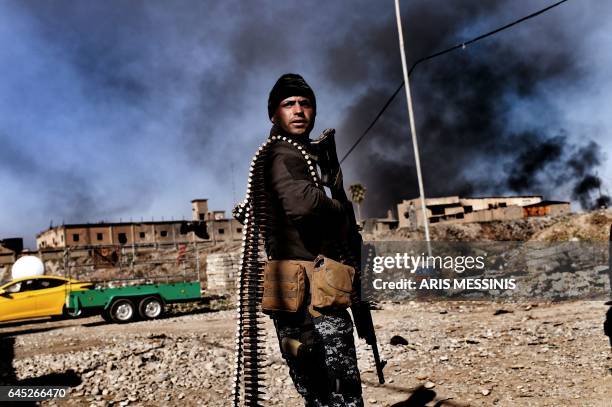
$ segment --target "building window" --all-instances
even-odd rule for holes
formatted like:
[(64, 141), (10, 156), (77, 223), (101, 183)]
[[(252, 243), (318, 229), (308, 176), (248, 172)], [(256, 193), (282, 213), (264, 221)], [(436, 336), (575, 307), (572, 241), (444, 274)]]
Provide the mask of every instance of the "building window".
[(432, 215), (443, 215), (445, 214), (445, 210), (444, 206), (431, 206), (427, 208), (430, 209)]
[(223, 228), (219, 228), (218, 231), (219, 234), (224, 234), (224, 229)]
[(140, 232), (139, 235), (140, 238), (143, 239), (145, 238), (145, 232)]
[(237, 229), (237, 233), (242, 233), (242, 228), (237, 228), (236, 231)]
[(205, 220), (205, 214), (201, 213), (199, 215), (199, 220), (201, 221)]
[(162, 237), (167, 237), (168, 233), (167, 231), (163, 230), (164, 231), (160, 231), (161, 238)]
[(63, 244), (64, 240), (64, 235), (62, 235), (61, 237), (61, 241)]
[(103, 239), (103, 233), (98, 233), (96, 234), (96, 238), (98, 241), (102, 241)]
[(118, 236), (118, 240), (120, 244), (124, 244), (127, 243), (127, 237), (126, 233), (119, 233)]
[(80, 236), (79, 234), (73, 234), (72, 236), (72, 240), (75, 242), (79, 242)]

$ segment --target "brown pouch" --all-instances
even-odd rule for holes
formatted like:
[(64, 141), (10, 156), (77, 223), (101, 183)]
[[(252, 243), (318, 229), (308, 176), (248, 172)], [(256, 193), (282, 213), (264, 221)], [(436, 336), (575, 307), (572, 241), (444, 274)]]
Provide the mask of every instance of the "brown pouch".
[(305, 267), (297, 262), (286, 260), (271, 260), (266, 263), (264, 270), (264, 286), (262, 302), (262, 309), (264, 313), (269, 314), (280, 312), (296, 312), (303, 304), (305, 292), (305, 276), (306, 272)]
[(350, 307), (351, 303), (351, 294), (353, 287), (353, 281), (356, 269), (338, 262), (321, 255), (316, 258), (314, 263), (315, 267), (310, 280), (311, 304), (315, 310), (331, 310), (344, 309)]

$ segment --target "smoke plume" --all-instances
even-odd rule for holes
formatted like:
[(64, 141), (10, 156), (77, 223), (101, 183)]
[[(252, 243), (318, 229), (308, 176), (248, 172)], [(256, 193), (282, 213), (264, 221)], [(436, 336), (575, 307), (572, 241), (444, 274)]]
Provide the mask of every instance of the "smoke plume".
[[(590, 140), (595, 134), (583, 134), (564, 127), (563, 113), (558, 107), (558, 98), (564, 98), (565, 87), (584, 81), (589, 74), (575, 56), (576, 39), (568, 27), (555, 23), (567, 17), (562, 10), (554, 10), (549, 15), (524, 23), (520, 30), (504, 32), (474, 45), (417, 66), (411, 79), (426, 196), (527, 194), (542, 195), (547, 199), (574, 200), (587, 210), (607, 202), (608, 198), (597, 193), (602, 183), (595, 173), (604, 160), (600, 145)], [(395, 203), (419, 196), (403, 91), (347, 163), (359, 181), (369, 189), (364, 204), (368, 216), (381, 216)], [(464, 8), (435, 8), (428, 3), (412, 2), (403, 12), (407, 52), (412, 61), (485, 32), (534, 10), (524, 7), (513, 8), (509, 3), (478, 2)], [(360, 71), (351, 67), (357, 55), (377, 55), (376, 66), (370, 66), (370, 75), (383, 79), (373, 83), (352, 105), (340, 130), (358, 136), (402, 79), (397, 49), (397, 33), (389, 22), (370, 28), (364, 36), (344, 45), (340, 54), (335, 53), (334, 63), (329, 70), (330, 78), (340, 78), (342, 72)], [(386, 44), (383, 53), (379, 44)]]

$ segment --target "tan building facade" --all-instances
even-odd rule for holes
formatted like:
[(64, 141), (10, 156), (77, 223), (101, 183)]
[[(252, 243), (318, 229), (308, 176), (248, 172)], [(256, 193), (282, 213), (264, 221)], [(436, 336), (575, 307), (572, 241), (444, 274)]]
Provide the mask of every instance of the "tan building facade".
[(197, 237), (191, 232), (185, 235), (180, 235), (181, 221), (120, 222), (114, 223), (80, 224), (68, 224), (50, 228), (38, 234), (36, 240), (38, 249), (74, 247), (129, 245), (169, 244), (196, 241), (229, 241), (242, 239), (242, 225), (234, 219), (226, 219), (224, 211), (209, 212), (206, 198), (192, 201), (192, 219), (206, 222), (210, 239), (204, 240)]
[[(428, 220), (430, 224), (442, 222), (482, 222), (517, 219), (530, 216), (555, 216), (571, 212), (569, 202), (553, 201), (543, 201), (542, 196), (525, 196), (464, 198), (457, 196), (447, 196), (449, 197), (426, 198), (426, 211)], [(417, 228), (423, 226), (423, 212), (421, 208), (421, 199), (405, 200), (397, 205), (399, 225), (400, 228)]]

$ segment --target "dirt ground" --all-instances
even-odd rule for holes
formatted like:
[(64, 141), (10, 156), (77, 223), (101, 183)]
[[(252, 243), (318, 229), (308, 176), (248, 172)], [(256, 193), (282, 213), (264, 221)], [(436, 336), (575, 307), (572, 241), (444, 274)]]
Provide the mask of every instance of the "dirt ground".
[[(507, 304), (456, 302), (382, 304), (382, 309), (373, 313), (382, 355), (389, 362), (385, 370), (387, 384), (378, 386), (369, 348), (359, 339), (357, 348), (366, 406), (612, 406), (612, 355), (607, 337), (603, 336), (602, 325), (607, 307), (600, 302), (583, 301), (557, 304)], [(63, 401), (47, 401), (42, 405), (181, 405), (228, 406), (233, 368), (234, 326), (234, 311), (197, 311), (189, 313), (176, 312), (165, 319), (120, 325), (108, 325), (98, 317), (59, 321), (43, 321), (0, 324), (2, 347), (0, 365), (6, 366), (1, 379), (24, 385), (53, 383), (71, 386), (70, 397)], [(293, 387), (277, 348), (271, 324), (268, 324), (267, 405), (300, 406), (302, 402)], [(408, 341), (407, 345), (390, 345), (390, 338), (399, 334)]]

